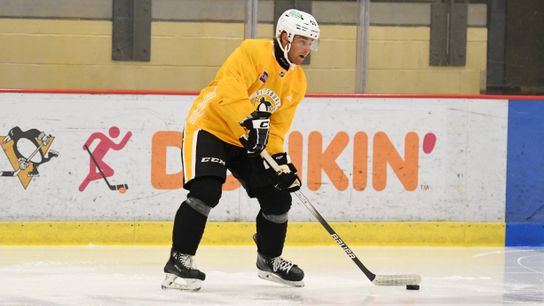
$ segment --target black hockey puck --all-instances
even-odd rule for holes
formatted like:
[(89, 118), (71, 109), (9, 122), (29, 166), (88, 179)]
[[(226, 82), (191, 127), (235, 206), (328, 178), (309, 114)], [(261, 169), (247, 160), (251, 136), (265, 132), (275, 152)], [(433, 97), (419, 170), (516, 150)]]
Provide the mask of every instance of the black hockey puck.
[(408, 290), (419, 290), (420, 288), (420, 286), (418, 285), (407, 285), (406, 288)]

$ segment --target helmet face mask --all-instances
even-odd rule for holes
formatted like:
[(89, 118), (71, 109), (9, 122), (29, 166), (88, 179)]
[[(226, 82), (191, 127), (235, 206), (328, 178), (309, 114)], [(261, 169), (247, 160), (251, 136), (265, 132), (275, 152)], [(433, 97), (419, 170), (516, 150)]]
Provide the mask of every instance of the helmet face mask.
[(296, 34), (297, 35), (313, 39), (311, 50), (314, 51), (318, 50), (320, 30), (317, 22), (313, 16), (305, 12), (294, 9), (289, 9), (282, 14), (278, 20), (276, 28), (276, 37), (279, 39), (282, 32), (286, 32), (289, 43), (291, 44)]

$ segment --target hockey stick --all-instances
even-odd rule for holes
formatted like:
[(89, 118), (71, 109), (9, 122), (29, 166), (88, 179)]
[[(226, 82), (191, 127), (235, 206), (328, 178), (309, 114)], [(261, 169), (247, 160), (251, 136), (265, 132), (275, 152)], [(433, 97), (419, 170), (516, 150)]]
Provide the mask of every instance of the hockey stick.
[(0, 176), (3, 177), (14, 177), (18, 175), (21, 170), (20, 168), (15, 171), (0, 171)]
[[(355, 254), (340, 237), (315, 208), (304, 194), (299, 190), (294, 192), (294, 193), (299, 200), (321, 224), (336, 242), (353, 261), (358, 267), (372, 283), (378, 286), (406, 286), (407, 289), (414, 290), (418, 290), (422, 278), (418, 275), (413, 274), (409, 275), (377, 275), (371, 272), (358, 258)], [(270, 155), (265, 149), (260, 154), (271, 167), (276, 171), (278, 175), (282, 173), (282, 170), (275, 160)]]
[[(17, 176), (21, 170), (21, 166), (18, 167), (20, 168), (15, 171), (0, 171), (0, 176), (11, 177)], [(42, 141), (42, 143), (38, 145), (34, 151), (33, 151), (29, 157), (23, 159), (23, 162), (28, 163), (28, 161), (32, 159), (39, 151), (43, 146), (46, 143)]]
[(126, 184), (111, 185), (100, 167), (89, 149), (87, 145), (83, 145), (89, 154), (93, 162), (99, 171), (101, 175), (105, 181), (110, 190), (114, 191), (117, 190), (121, 193), (127, 192), (125, 191), (128, 190), (128, 185)]

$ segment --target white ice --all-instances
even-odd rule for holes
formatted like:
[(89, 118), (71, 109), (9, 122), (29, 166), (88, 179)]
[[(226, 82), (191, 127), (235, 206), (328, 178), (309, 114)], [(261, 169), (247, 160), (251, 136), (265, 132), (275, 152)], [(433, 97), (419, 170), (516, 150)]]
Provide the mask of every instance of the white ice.
[(501, 305), (544, 305), (544, 249), (539, 248), (419, 247), (354, 247), (353, 249), (361, 261), (375, 274), (420, 274), (422, 278), (421, 290), (409, 291), (402, 287), (379, 287), (371, 284), (339, 247), (331, 245), (312, 247), (286, 247), (283, 255), (304, 269), (306, 287), (292, 288), (259, 279), (256, 275), (255, 262), (255, 248), (251, 246), (201, 246), (196, 256), (197, 266), (208, 275), (199, 292), (183, 292), (160, 289), (163, 276), (162, 269), (169, 253), (168, 246), (0, 246), (0, 305), (206, 305), (210, 304), (259, 305)]

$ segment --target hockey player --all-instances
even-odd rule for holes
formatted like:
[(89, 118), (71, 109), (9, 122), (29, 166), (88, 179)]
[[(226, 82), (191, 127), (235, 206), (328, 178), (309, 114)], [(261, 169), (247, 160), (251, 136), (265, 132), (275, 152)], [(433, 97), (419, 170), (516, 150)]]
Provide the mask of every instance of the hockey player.
[[(256, 218), (256, 233), (253, 238), (257, 245), (257, 268), (259, 277), (292, 286), (303, 286), (304, 273), (297, 265), (281, 257), (286, 235), (291, 199), (290, 192), (300, 189), (300, 180), (284, 149), (284, 139), (290, 127), (297, 106), (303, 98), (307, 88), (306, 77), (300, 65), (312, 50), (316, 50), (319, 37), (319, 26), (312, 15), (295, 9), (289, 9), (278, 18), (275, 39), (271, 40), (247, 39), (229, 56), (216, 75), (215, 79), (197, 97), (186, 119), (183, 137), (182, 153), (184, 188), (189, 190), (186, 200), (182, 202), (175, 216), (173, 231), (173, 242), (170, 257), (164, 268), (166, 276), (162, 284), (163, 289), (199, 290), (206, 275), (195, 267), (193, 259), (201, 240), (210, 210), (218, 204), (226, 177), (227, 168), (238, 179), (250, 197), (257, 198), (261, 209)], [(285, 170), (279, 176), (269, 167), (265, 165), (259, 154), (265, 148)]]

